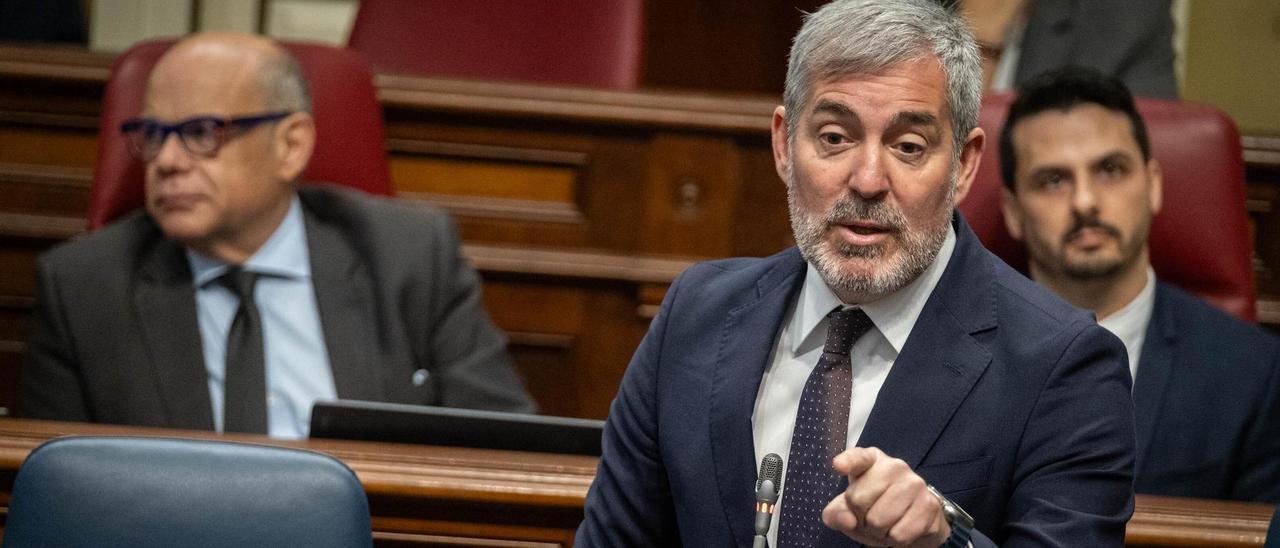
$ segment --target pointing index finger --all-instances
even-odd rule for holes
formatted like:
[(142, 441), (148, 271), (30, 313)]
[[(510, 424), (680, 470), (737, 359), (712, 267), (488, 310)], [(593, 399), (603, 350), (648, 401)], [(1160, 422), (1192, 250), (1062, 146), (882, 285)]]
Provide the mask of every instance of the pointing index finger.
[(869, 469), (876, 461), (880, 452), (874, 448), (854, 447), (843, 452), (835, 457), (833, 461), (833, 465), (836, 471), (853, 479), (861, 475)]

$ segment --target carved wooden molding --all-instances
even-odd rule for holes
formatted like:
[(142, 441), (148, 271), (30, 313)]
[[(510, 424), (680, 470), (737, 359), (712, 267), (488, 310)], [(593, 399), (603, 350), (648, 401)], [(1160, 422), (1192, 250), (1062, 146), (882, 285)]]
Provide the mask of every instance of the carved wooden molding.
[(455, 217), (464, 217), (502, 219), (525, 221), (575, 224), (583, 222), (585, 216), (581, 210), (571, 204), (556, 202), (470, 196), (462, 196), (446, 194), (404, 191), (397, 191), (396, 196), (401, 199), (430, 203), (448, 211)]
[(1253, 167), (1280, 167), (1280, 137), (1244, 136), (1241, 138), (1245, 162)]
[(670, 283), (682, 271), (693, 264), (693, 260), (665, 259), (618, 254), (553, 250), (543, 250), (473, 244), (464, 244), (463, 252), (479, 270), (497, 272), (579, 278), (614, 280), (645, 283), (650, 282)]
[(107, 80), (115, 54), (93, 52), (82, 47), (56, 46), (33, 46), (9, 44), (0, 46), (0, 73), (10, 77), (19, 77), (100, 84)]
[(1276, 506), (1268, 504), (1186, 499), (1145, 495), (1138, 495), (1138, 507), (1126, 528), (1126, 543), (1130, 545), (1166, 545), (1226, 547), (1262, 545), (1265, 539), (1269, 521)]
[(458, 158), (494, 160), (576, 167), (584, 165), (589, 161), (589, 155), (582, 152), (536, 149), (465, 143), (454, 143), (391, 138), (386, 140), (389, 152), (406, 154)]
[(87, 192), (92, 184), (93, 170), (88, 168), (29, 164), (5, 163), (0, 162), (0, 182), (39, 185), (83, 190)]
[(684, 93), (635, 91), (615, 91), (540, 85), (381, 74), (374, 77), (379, 99), (386, 107), (490, 114), (497, 116), (548, 119), (565, 119), (583, 122), (619, 123), (653, 127), (682, 127), (754, 134), (763, 138), (768, 136), (771, 114), (779, 99), (758, 95), (731, 97)]
[(75, 217), (68, 217), (0, 212), (0, 236), (12, 236), (53, 240), (67, 240), (85, 231), (86, 223), (85, 218)]

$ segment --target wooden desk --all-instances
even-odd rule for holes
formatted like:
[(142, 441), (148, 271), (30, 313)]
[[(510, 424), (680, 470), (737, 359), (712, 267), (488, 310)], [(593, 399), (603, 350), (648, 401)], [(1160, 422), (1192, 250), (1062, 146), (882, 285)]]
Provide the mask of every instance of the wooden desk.
[[(163, 435), (243, 441), (316, 450), (339, 458), (355, 471), (368, 494), (376, 543), (380, 546), (481, 546), (522, 547), (571, 546), (575, 529), (582, 518), (583, 501), (595, 471), (596, 459), (590, 457), (330, 440), (274, 441), (257, 436), (237, 435), (220, 436), (210, 433), (0, 418), (0, 517), (6, 512), (15, 474), (28, 453), (45, 440), (62, 435)], [(1140, 496), (1126, 537), (1128, 546), (1201, 546), (1208, 547), (1261, 546), (1274, 508), (1270, 505)]]
[(275, 441), (254, 435), (218, 435), (213, 433), (11, 419), (0, 419), (0, 511), (6, 512), (16, 470), (30, 451), (47, 439), (69, 434), (171, 436), (242, 441), (314, 450), (334, 456), (355, 470), (368, 495), (375, 538), (379, 546), (474, 546), (531, 547), (572, 546), (573, 533), (582, 518), (583, 501), (595, 471), (596, 458), (571, 455), (555, 455), (331, 440)]

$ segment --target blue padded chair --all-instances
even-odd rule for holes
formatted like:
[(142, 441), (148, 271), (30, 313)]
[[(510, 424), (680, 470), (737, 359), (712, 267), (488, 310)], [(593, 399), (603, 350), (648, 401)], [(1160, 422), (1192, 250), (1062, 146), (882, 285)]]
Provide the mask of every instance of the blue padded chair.
[(216, 441), (157, 438), (105, 437), (66, 437), (48, 441), (31, 452), (16, 476), (3, 539), (3, 547), (52, 546), (208, 547), (253, 546), (366, 547), (373, 546), (367, 498), (353, 471), (332, 457), (304, 450)]

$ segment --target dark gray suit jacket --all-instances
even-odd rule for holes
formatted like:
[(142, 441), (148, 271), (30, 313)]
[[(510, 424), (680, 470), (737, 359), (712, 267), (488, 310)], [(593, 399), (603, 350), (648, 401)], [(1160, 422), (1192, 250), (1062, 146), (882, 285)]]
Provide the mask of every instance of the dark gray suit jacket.
[[(342, 189), (311, 186), (300, 189), (318, 309), (339, 398), (531, 412), (535, 408), (511, 365), (503, 337), (482, 308), (478, 275), (461, 256), (455, 228), (446, 214), (428, 207), (415, 207)], [(190, 270), (181, 245), (166, 239), (146, 213), (138, 212), (76, 241), (57, 247), (40, 257), (35, 317), (22, 372), (20, 408), (24, 417), (211, 430), (213, 422)], [(429, 372), (425, 383), (417, 385), (411, 380), (419, 368)]]
[(1161, 282), (1156, 287), (1153, 315), (1145, 337), (1134, 386), (1137, 445), (1136, 492), (1188, 497), (1280, 502), (1280, 339), (1254, 325), (1240, 321), (1173, 286)]
[(1020, 84), (1046, 71), (1070, 65), (1086, 66), (1121, 79), (1135, 96), (1176, 98), (1178, 94), (1172, 40), (1174, 26), (1170, 10), (1170, 0), (1117, 1), (1113, 0), (1034, 0), (1022, 41), (1014, 84)]

